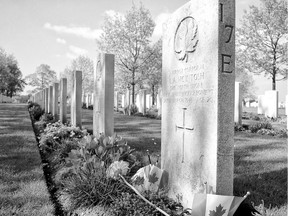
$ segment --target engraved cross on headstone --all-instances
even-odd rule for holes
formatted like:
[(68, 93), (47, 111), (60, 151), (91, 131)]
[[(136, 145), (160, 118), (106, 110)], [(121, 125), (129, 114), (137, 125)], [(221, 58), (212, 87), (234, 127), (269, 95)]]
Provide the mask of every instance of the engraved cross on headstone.
[(189, 128), (185, 126), (185, 111), (188, 109), (186, 108), (182, 108), (183, 110), (183, 126), (177, 126), (176, 124), (176, 132), (179, 128), (179, 130), (183, 130), (182, 139), (182, 163), (184, 163), (184, 148), (185, 134), (186, 129), (189, 133), (190, 132), (194, 130), (194, 128)]

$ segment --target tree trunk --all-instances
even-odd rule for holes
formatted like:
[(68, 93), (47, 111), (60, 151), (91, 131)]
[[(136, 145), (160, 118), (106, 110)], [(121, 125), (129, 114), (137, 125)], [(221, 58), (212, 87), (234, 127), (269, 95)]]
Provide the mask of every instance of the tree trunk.
[(131, 86), (132, 84), (132, 104), (135, 104), (135, 96), (134, 98), (135, 94), (135, 69), (133, 69), (132, 74), (132, 81)]
[(135, 83), (132, 83), (132, 104), (135, 104)]
[(155, 105), (155, 87), (156, 86), (152, 85), (152, 105)]
[(273, 73), (272, 80), (272, 90), (276, 90), (276, 73)]

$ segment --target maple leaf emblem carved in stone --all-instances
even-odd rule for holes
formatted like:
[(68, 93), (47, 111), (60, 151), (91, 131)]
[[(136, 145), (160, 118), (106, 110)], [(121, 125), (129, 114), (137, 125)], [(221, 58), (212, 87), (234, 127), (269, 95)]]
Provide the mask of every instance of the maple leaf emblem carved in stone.
[(182, 19), (177, 28), (175, 33), (174, 44), (174, 49), (177, 59), (181, 61), (188, 61), (188, 53), (193, 53), (196, 49), (199, 40), (198, 39), (198, 26), (194, 18), (190, 16), (189, 16)]
[(217, 208), (216, 206), (216, 211), (212, 210), (214, 211), (209, 211), (209, 216), (223, 216), (225, 214), (226, 210), (222, 208), (224, 207), (221, 206), (221, 203)]

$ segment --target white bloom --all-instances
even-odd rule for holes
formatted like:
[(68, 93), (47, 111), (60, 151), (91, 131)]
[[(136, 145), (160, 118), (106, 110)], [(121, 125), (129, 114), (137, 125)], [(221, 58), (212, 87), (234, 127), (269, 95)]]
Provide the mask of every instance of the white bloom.
[(119, 174), (124, 175), (126, 175), (129, 169), (129, 163), (124, 161), (116, 161), (112, 163), (108, 168), (106, 172), (108, 178), (110, 178), (117, 179), (119, 175)]

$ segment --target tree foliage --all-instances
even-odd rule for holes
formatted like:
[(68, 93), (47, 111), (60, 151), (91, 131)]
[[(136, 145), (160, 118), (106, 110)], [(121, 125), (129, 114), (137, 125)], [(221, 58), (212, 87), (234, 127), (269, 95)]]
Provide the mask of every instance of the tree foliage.
[(132, 87), (132, 103), (135, 103), (135, 85), (140, 83), (143, 79), (143, 69), (146, 63), (150, 60), (152, 53), (150, 53), (148, 48), (155, 24), (148, 9), (145, 9), (142, 4), (138, 8), (134, 4), (131, 9), (123, 16), (119, 14), (108, 15), (104, 18), (103, 33), (98, 41), (97, 40), (98, 47), (101, 51), (115, 54), (116, 74), (115, 83), (118, 89), (124, 89), (128, 87)]
[(241, 26), (237, 31), (236, 43), (239, 54), (243, 63), (243, 67), (251, 72), (258, 74), (264, 73), (267, 76), (271, 77), (272, 81), (272, 89), (276, 90), (276, 81), (287, 78), (288, 65), (287, 55), (288, 33), (288, 24), (287, 20), (288, 14), (287, 3), (283, 0), (261, 0), (261, 5), (259, 8), (255, 6), (250, 6), (249, 12), (245, 11)]
[(26, 76), (25, 79), (28, 85), (35, 87), (32, 93), (42, 90), (49, 87), (49, 85), (53, 85), (52, 84), (57, 81), (56, 72), (51, 69), (49, 65), (45, 64), (42, 64), (37, 67), (35, 72), (31, 74)]
[(67, 78), (68, 92), (71, 92), (73, 80), (73, 72), (77, 70), (82, 71), (82, 92), (85, 93), (92, 93), (93, 91), (93, 70), (94, 72), (93, 60), (86, 56), (79, 55), (76, 59), (73, 59), (71, 63), (68, 67), (66, 67), (64, 71), (61, 75), (62, 77), (66, 77)]
[(10, 54), (7, 54), (4, 49), (0, 48), (0, 93), (10, 97), (14, 96), (17, 92), (22, 92), (25, 85), (24, 79), (23, 81), (22, 77), (22, 73), (19, 68), (18, 63), (14, 56)]

